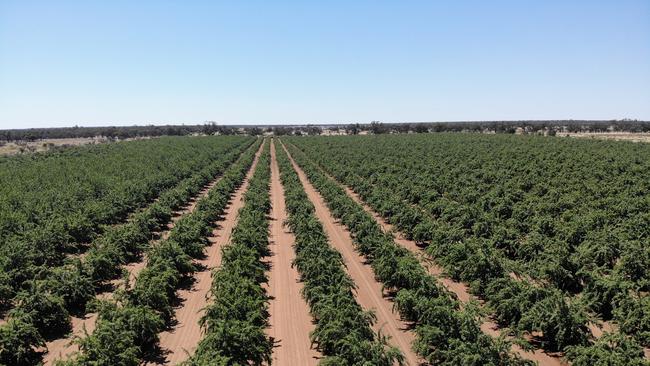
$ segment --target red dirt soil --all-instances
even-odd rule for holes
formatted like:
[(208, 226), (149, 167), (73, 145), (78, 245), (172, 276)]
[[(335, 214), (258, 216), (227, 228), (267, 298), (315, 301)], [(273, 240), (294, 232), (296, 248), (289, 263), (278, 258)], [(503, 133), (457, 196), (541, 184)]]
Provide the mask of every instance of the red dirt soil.
[(195, 350), (203, 335), (199, 320), (203, 315), (204, 309), (208, 304), (211, 285), (211, 272), (221, 264), (221, 250), (229, 241), (233, 230), (236, 225), (239, 211), (244, 205), (243, 196), (248, 188), (249, 182), (254, 172), (263, 148), (263, 143), (257, 152), (254, 160), (241, 186), (237, 189), (223, 215), (223, 219), (219, 221), (218, 227), (214, 229), (209, 239), (210, 245), (207, 249), (206, 257), (201, 260), (195, 260), (202, 270), (195, 272), (194, 281), (191, 288), (178, 290), (177, 294), (182, 303), (175, 311), (175, 318), (177, 322), (172, 329), (160, 333), (160, 347), (165, 357), (164, 361), (147, 363), (149, 365), (176, 365), (186, 360)]
[(415, 338), (414, 333), (408, 330), (409, 326), (406, 322), (402, 321), (397, 313), (392, 310), (392, 303), (382, 289), (382, 284), (377, 281), (370, 266), (366, 264), (364, 258), (354, 250), (352, 238), (346, 228), (334, 219), (321, 196), (309, 181), (305, 174), (295, 162), (291, 159), (292, 164), (296, 170), (308, 196), (315, 206), (317, 216), (323, 225), (332, 246), (341, 253), (346, 263), (346, 268), (348, 273), (357, 285), (356, 298), (360, 305), (365, 309), (374, 311), (377, 319), (374, 329), (389, 337), (389, 344), (395, 346), (404, 354), (406, 364), (415, 366), (425, 361), (416, 355), (411, 346)]
[[(43, 362), (45, 366), (53, 365), (55, 361), (66, 359), (79, 350), (78, 344), (72, 343), (75, 337), (83, 337), (85, 333), (84, 330), (90, 335), (94, 330), (97, 317), (97, 313), (87, 313), (83, 318), (74, 316), (71, 317), (72, 329), (70, 336), (63, 338), (56, 339), (46, 343), (46, 347), (48, 351), (43, 358)], [(166, 230), (159, 234), (157, 239), (153, 240), (149, 245), (154, 245), (162, 240), (168, 238), (171, 230), (182, 216), (193, 211), (198, 201), (205, 196), (218, 182), (222, 176), (218, 176), (207, 185), (182, 208), (174, 213), (171, 220), (168, 224)], [(143, 257), (140, 261), (127, 264), (122, 268), (128, 273), (129, 279), (129, 283), (133, 283), (136, 279), (139, 273), (146, 265), (146, 258)], [(97, 294), (95, 298), (109, 300), (112, 296), (114, 291)], [(121, 278), (111, 281), (112, 288), (116, 289), (125, 285)]]
[(271, 144), (271, 201), (272, 205), (270, 231), (270, 243), (271, 255), (268, 259), (271, 267), (267, 289), (268, 293), (272, 297), (269, 308), (270, 316), (270, 328), (266, 331), (276, 342), (272, 356), (274, 365), (316, 365), (321, 356), (317, 350), (312, 349), (309, 334), (314, 328), (307, 304), (302, 297), (300, 292), (302, 287), (299, 281), (299, 273), (292, 265), (295, 255), (293, 248), (295, 237), (283, 225), (287, 217), (286, 207), (284, 199), (284, 190), (280, 181), (279, 170), (276, 159), (275, 145)]
[[(323, 172), (325, 174), (345, 190), (349, 197), (362, 206), (365, 211), (371, 215), (382, 228), (384, 232), (392, 232), (396, 243), (411, 251), (418, 259), (423, 267), (450, 291), (454, 293), (462, 303), (466, 303), (472, 300), (477, 300), (474, 296), (469, 293), (468, 287), (464, 284), (443, 276), (444, 270), (424, 254), (419, 246), (413, 241), (407, 239), (382, 217), (364, 202), (361, 199), (354, 191), (345, 185), (339, 183), (327, 173)], [(542, 350), (526, 351), (519, 346), (513, 344), (512, 349), (524, 359), (535, 361), (541, 365), (556, 366), (568, 365), (568, 363), (555, 355), (549, 355)], [(493, 337), (499, 337), (501, 332), (497, 324), (493, 321), (484, 319), (480, 326), (481, 329), (484, 333)]]

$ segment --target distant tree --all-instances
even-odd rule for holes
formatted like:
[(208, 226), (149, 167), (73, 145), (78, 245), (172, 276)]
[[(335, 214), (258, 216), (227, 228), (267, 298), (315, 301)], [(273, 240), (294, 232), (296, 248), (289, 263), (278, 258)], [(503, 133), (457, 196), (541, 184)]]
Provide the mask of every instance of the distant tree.
[(358, 123), (354, 124), (350, 124), (345, 127), (346, 134), (356, 135), (359, 133), (360, 129), (360, 127)]
[(370, 131), (374, 134), (384, 134), (388, 132), (388, 128), (381, 122), (379, 121), (372, 121), (370, 125)]
[(258, 136), (262, 134), (262, 129), (261, 129), (258, 127), (253, 127), (246, 129), (247, 134), (251, 135), (252, 136)]
[(428, 131), (428, 126), (423, 123), (419, 123), (414, 127), (414, 131), (417, 133), (427, 133)]
[(411, 124), (409, 123), (400, 123), (395, 126), (395, 130), (399, 133), (408, 133), (411, 129)]
[(215, 122), (211, 121), (205, 123), (202, 129), (202, 133), (206, 135), (212, 135), (219, 131), (219, 128)]
[(445, 130), (445, 129), (444, 125), (440, 123), (435, 123), (432, 128), (433, 132), (441, 132)]
[(290, 132), (291, 131), (284, 127), (273, 127), (272, 130), (273, 135), (278, 136), (288, 135)]
[(322, 134), (322, 129), (319, 127), (311, 125), (308, 125), (306, 129), (305, 130), (307, 134), (311, 136), (315, 135), (319, 135)]

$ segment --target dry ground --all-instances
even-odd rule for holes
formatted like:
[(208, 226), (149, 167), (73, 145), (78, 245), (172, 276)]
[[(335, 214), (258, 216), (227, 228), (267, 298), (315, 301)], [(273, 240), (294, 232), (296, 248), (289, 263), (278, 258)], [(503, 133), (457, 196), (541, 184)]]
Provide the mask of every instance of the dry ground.
[(566, 137), (585, 138), (598, 139), (609, 140), (627, 141), (636, 142), (650, 142), (650, 133), (642, 133), (620, 132), (611, 132), (595, 133), (580, 132), (576, 133), (561, 133), (557, 135), (560, 136)]

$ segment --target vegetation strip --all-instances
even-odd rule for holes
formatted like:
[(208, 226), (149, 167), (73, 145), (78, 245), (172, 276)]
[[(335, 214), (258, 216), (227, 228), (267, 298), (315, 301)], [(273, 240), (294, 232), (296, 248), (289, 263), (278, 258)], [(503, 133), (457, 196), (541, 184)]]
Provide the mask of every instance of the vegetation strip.
[[(309, 161), (309, 165), (323, 174), (326, 178), (334, 183), (339, 187), (376, 222), (378, 223), (384, 234), (393, 237), (394, 243), (409, 250), (418, 261), (423, 268), (448, 290), (455, 295), (460, 302), (459, 305), (461, 310), (464, 306), (478, 306), (478, 310), (481, 314), (487, 310), (475, 302), (475, 298), (469, 294), (467, 286), (463, 284), (442, 276), (442, 269), (429, 258), (414, 241), (404, 238), (392, 225), (388, 223), (359, 197), (354, 191), (338, 182), (319, 166)], [(539, 362), (543, 365), (560, 365), (565, 363), (556, 355), (549, 355), (538, 349), (524, 349), (517, 344), (511, 344), (512, 351), (520, 356), (524, 359), (535, 362)], [(497, 337), (501, 336), (501, 332), (493, 321), (482, 319), (478, 327), (487, 335), (493, 337)], [(303, 152), (294, 147), (293, 151), (295, 154), (305, 156), (305, 159), (309, 159)], [(512, 337), (506, 337), (505, 339), (512, 341)]]
[(417, 340), (413, 348), (430, 363), (451, 365), (464, 364), (469, 360), (481, 364), (491, 364), (512, 365), (526, 363), (508, 352), (509, 345), (501, 341), (496, 341), (480, 331), (477, 311), (472, 307), (461, 308), (459, 303), (446, 290), (437, 284), (437, 279), (430, 275), (411, 252), (395, 243), (391, 235), (384, 233), (378, 223), (337, 184), (322, 173), (310, 162), (299, 153), (292, 155), (324, 198), (332, 213), (346, 225), (352, 234), (356, 247), (370, 263), (377, 277), (389, 291), (395, 291), (395, 305), (402, 317), (414, 323)]
[(356, 365), (364, 364), (381, 365), (392, 365), (397, 362), (402, 363), (403, 357), (400, 351), (388, 345), (385, 338), (375, 333), (371, 328), (375, 318), (371, 312), (364, 311), (356, 301), (353, 292), (355, 285), (345, 271), (341, 254), (330, 247), (322, 225), (315, 216), (314, 207), (308, 198), (297, 174), (293, 168), (285, 152), (281, 151), (277, 156), (282, 183), (285, 188), (285, 200), (289, 216), (287, 223), (296, 237), (295, 249), (296, 253), (295, 265), (300, 273), (304, 286), (303, 295), (306, 299), (316, 322), (316, 326), (311, 338), (325, 357), (321, 362), (333, 365), (343, 364)]
[(200, 322), (205, 331), (205, 335), (187, 364), (192, 365), (212, 365), (255, 364), (270, 363), (273, 341), (263, 332), (268, 325), (268, 297), (262, 286), (267, 280), (265, 272), (267, 268), (262, 258), (269, 254), (268, 241), (268, 216), (271, 206), (269, 196), (270, 170), (269, 148), (267, 143), (244, 196), (244, 206), (239, 210), (237, 224), (232, 234), (230, 244), (223, 247), (221, 265), (219, 269), (214, 271), (211, 292), (212, 303), (206, 308), (205, 313)]
[[(109, 257), (115, 248), (111, 246), (119, 244), (119, 251), (123, 253), (126, 248), (133, 248), (133, 253), (129, 252), (120, 257), (111, 258), (121, 261), (113, 266), (118, 270), (105, 273), (112, 274), (123, 272), (122, 279), (114, 279), (107, 284), (104, 279), (96, 279), (96, 288), (100, 285), (102, 292), (95, 294), (95, 298), (109, 300), (115, 291), (119, 282), (126, 284), (136, 279), (140, 270), (146, 266), (146, 260), (140, 253), (160, 241), (166, 239), (177, 221), (186, 213), (191, 212), (200, 198), (204, 197), (214, 185), (218, 183), (225, 168), (242, 157), (238, 153), (228, 154), (223, 157), (223, 161), (217, 161), (203, 169), (192, 177), (185, 180), (175, 188), (162, 194), (152, 206), (156, 205), (163, 210), (157, 210), (150, 207), (140, 213), (145, 216), (136, 221), (131, 220), (126, 224), (110, 228), (102, 238), (111, 238), (115, 240), (103, 241), (96, 241), (102, 246), (93, 246), (89, 256), (85, 256), (83, 260), (92, 259), (93, 255), (97, 256), (108, 253)], [(96, 313), (81, 314), (81, 318), (73, 316), (71, 333), (66, 337), (46, 342), (47, 353), (44, 358), (45, 365), (53, 364), (54, 360), (66, 358), (78, 349), (77, 345), (71, 339), (82, 336), (85, 331), (92, 332), (96, 318)], [(152, 225), (146, 226), (137, 224), (148, 220), (156, 224), (156, 228)], [(147, 242), (145, 238), (158, 237)], [(121, 266), (123, 261), (129, 261), (129, 264)], [(116, 235), (121, 233), (131, 233), (128, 235)], [(110, 268), (110, 264), (103, 264), (106, 268)], [(156, 216), (160, 211), (166, 214)], [(86, 310), (85, 305), (81, 312)], [(206, 184), (209, 179), (213, 180)], [(140, 242), (144, 240), (147, 244)]]
[[(248, 190), (252, 176), (257, 169), (259, 158), (256, 159), (247, 173), (243, 183), (232, 195), (229, 203), (208, 238), (209, 243), (205, 257), (195, 259), (197, 270), (193, 275), (191, 286), (184, 286), (177, 293), (177, 298), (175, 302), (182, 304), (176, 307), (174, 315), (175, 319), (173, 326), (160, 333), (160, 340), (159, 344), (161, 357), (156, 358), (146, 364), (169, 364), (177, 364), (186, 360), (194, 352), (202, 337), (202, 329), (197, 319), (203, 316), (209, 301), (209, 295), (211, 287), (211, 276), (212, 270), (220, 265), (222, 248), (228, 244), (238, 220), (238, 212), (243, 206), (243, 196)], [(258, 157), (263, 152), (259, 150)]]
[(67, 365), (138, 365), (142, 359), (155, 356), (159, 333), (172, 321), (173, 313), (172, 301), (175, 297), (176, 289), (183, 279), (190, 277), (195, 270), (191, 259), (201, 257), (209, 235), (217, 219), (222, 213), (229, 201), (230, 196), (242, 182), (254, 159), (256, 153), (249, 149), (240, 161), (232, 165), (206, 196), (198, 202), (194, 211), (183, 216), (176, 224), (168, 238), (149, 250), (147, 266), (140, 273), (134, 286), (115, 296), (115, 301), (103, 301), (99, 303), (99, 315), (95, 331), (79, 341), (81, 352), (74, 358), (61, 364)]
[(106, 226), (124, 221), (128, 215), (152, 201), (160, 192), (171, 188), (209, 162), (235, 150), (251, 139), (241, 138), (181, 138), (168, 138), (89, 147), (39, 155), (7, 158), (0, 161), (2, 168), (0, 175), (0, 228), (0, 239), (3, 243), (0, 254), (0, 310), (21, 301), (13, 301), (16, 295), (30, 286), (27, 282), (64, 263), (67, 253), (81, 251), (84, 243), (89, 243), (105, 230)]
[[(495, 311), (497, 321), (503, 326), (511, 326), (513, 330), (543, 337), (542, 341), (551, 349), (563, 349), (568, 351), (568, 357), (576, 364), (589, 364), (597, 362), (608, 362), (612, 364), (643, 363), (643, 350), (633, 339), (616, 333), (608, 334), (594, 342), (587, 341), (587, 317), (575, 299), (567, 299), (563, 293), (552, 286), (534, 285), (512, 278), (506, 267), (511, 263), (503, 256), (501, 249), (490, 248), (490, 242), (476, 240), (460, 241), (463, 232), (452, 226), (453, 221), (434, 220), (414, 206), (408, 196), (423, 197), (413, 192), (414, 188), (408, 187), (409, 179), (389, 179), (385, 172), (388, 167), (376, 166), (365, 160), (363, 169), (350, 160), (336, 162), (336, 158), (347, 156), (343, 152), (335, 158), (318, 150), (318, 144), (305, 145), (305, 140), (292, 140), (338, 179), (349, 185), (367, 202), (400, 230), (420, 242), (429, 243), (428, 252), (447, 269), (454, 279), (471, 283), (474, 292), (486, 300)], [(401, 157), (393, 156), (392, 166), (412, 165), (406, 162), (394, 162)], [(441, 197), (442, 203), (429, 203), (430, 207), (443, 204), (447, 197)], [(631, 336), (642, 337), (643, 333), (633, 332)], [(639, 312), (634, 317), (641, 317), (643, 313)], [(443, 211), (443, 216), (449, 214)]]
[(302, 170), (289, 155), (290, 160), (294, 169), (297, 173), (307, 196), (314, 205), (315, 209), (315, 215), (322, 224), (326, 235), (332, 248), (340, 253), (345, 264), (345, 270), (355, 284), (355, 299), (363, 309), (372, 311), (375, 317), (373, 327), (374, 331), (383, 335), (387, 338), (388, 344), (398, 349), (404, 357), (404, 365), (419, 365), (425, 361), (413, 351), (412, 346), (416, 339), (415, 334), (412, 330), (411, 323), (402, 319), (394, 307), (390, 294), (376, 277), (366, 259), (356, 251), (353, 237), (347, 228), (332, 213), (325, 200)]
[[(126, 223), (108, 227), (103, 234), (93, 241), (87, 254), (82, 258), (71, 259), (68, 264), (54, 268), (49, 268), (29, 283), (30, 288), (20, 294), (17, 306), (9, 312), (9, 321), (0, 327), (0, 362), (15, 364), (34, 364), (38, 362), (46, 339), (53, 340), (73, 329), (69, 314), (85, 314), (87, 303), (95, 297), (97, 292), (105, 289), (107, 280), (113, 279), (120, 275), (122, 264), (136, 260), (147, 246), (150, 237), (170, 220), (171, 213), (199, 191), (210, 179), (219, 174), (239, 156), (241, 150), (247, 147), (247, 143), (224, 155), (191, 177), (180, 182), (176, 187), (164, 191), (154, 203), (132, 215)], [(74, 326), (85, 321), (75, 319)]]

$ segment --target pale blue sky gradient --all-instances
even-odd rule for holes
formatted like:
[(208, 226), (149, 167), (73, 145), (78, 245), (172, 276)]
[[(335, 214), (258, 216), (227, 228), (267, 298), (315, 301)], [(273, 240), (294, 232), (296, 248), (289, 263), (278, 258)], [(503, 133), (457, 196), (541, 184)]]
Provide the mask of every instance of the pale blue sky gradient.
[(212, 120), (222, 123), (326, 123), (333, 122), (549, 119), (603, 119), (626, 118), (650, 119), (650, 1), (408, 1), (56, 1), (0, 0), (0, 128), (184, 123), (189, 124)]

